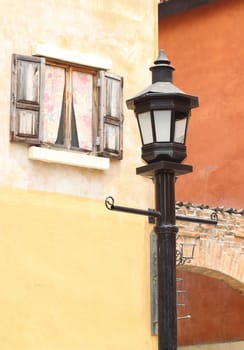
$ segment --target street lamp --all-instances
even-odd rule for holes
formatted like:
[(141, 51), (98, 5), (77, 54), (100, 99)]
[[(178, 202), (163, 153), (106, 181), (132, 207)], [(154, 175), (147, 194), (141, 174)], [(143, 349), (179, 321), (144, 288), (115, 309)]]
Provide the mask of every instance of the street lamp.
[(139, 127), (142, 143), (142, 158), (148, 163), (155, 162), (161, 160), (167, 160), (176, 162), (180, 162), (186, 158), (186, 148), (185, 144), (188, 121), (190, 115), (191, 109), (198, 106), (198, 98), (194, 96), (188, 95), (172, 84), (172, 75), (174, 68), (170, 63), (163, 50), (160, 50), (159, 56), (155, 62), (155, 65), (150, 68), (152, 72), (152, 84), (131, 99), (127, 100), (127, 105), (129, 109), (133, 109), (136, 115)]
[(138, 122), (142, 143), (142, 159), (148, 164), (136, 169), (138, 175), (153, 178), (155, 186), (155, 211), (161, 215), (156, 215), (156, 224), (154, 228), (157, 238), (157, 259), (158, 281), (158, 350), (177, 350), (177, 344), (176, 286), (176, 236), (178, 229), (176, 225), (175, 204), (175, 177), (192, 172), (192, 166), (180, 163), (186, 158), (186, 136), (188, 121), (192, 108), (198, 107), (198, 98), (184, 93), (172, 83), (173, 68), (164, 51), (160, 50), (159, 56), (150, 69), (152, 73), (152, 84), (127, 102), (128, 108), (134, 110)]

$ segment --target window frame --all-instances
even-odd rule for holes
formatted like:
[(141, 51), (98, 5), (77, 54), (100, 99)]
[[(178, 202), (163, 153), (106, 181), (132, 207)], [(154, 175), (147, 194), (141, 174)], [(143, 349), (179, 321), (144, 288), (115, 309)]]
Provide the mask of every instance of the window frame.
[[(64, 113), (64, 134), (63, 136), (64, 140), (64, 144), (53, 143), (42, 140), (41, 142), (53, 148), (60, 148), (68, 150), (71, 150), (88, 153), (96, 153), (96, 134), (98, 114), (98, 97), (97, 84), (99, 77), (98, 71), (94, 68), (84, 67), (80, 65), (62, 61), (51, 59), (46, 59), (46, 63), (45, 66), (51, 66), (65, 69), (64, 97), (64, 100), (63, 100), (65, 112)], [(71, 141), (72, 129), (71, 125), (72, 111), (71, 112), (72, 104), (72, 72), (78, 72), (91, 74), (93, 78), (92, 105), (92, 150), (88, 150), (82, 149), (78, 147), (72, 146)]]
[[(12, 61), (11, 96), (11, 111), (10, 134), (10, 141), (19, 142), (46, 147), (75, 151), (112, 158), (122, 159), (122, 139), (123, 109), (122, 103), (123, 95), (123, 78), (110, 74), (106, 71), (70, 62), (63, 61), (58, 59), (47, 58), (43, 57), (18, 55), (13, 54)], [(92, 150), (89, 151), (71, 146), (71, 117), (72, 95), (71, 87), (72, 79), (72, 73), (76, 71), (91, 74), (93, 78), (92, 99)], [(63, 100), (65, 111), (64, 143), (63, 145), (46, 142), (43, 138), (43, 112), (44, 102), (45, 80), (45, 68), (47, 65), (59, 67), (65, 69), (65, 91)], [(23, 61), (37, 64), (40, 70), (39, 92), (38, 119), (38, 125), (36, 137), (18, 134), (18, 118), (17, 114), (18, 107), (30, 109), (34, 104), (24, 103), (20, 104), (17, 100), (18, 78), (18, 61)], [(119, 92), (119, 103), (117, 103), (119, 118), (107, 115), (106, 104), (104, 100), (106, 97), (106, 81), (109, 79), (115, 79), (120, 83)], [(118, 129), (118, 143), (116, 150), (105, 148), (107, 136), (105, 132), (105, 123), (112, 125)]]

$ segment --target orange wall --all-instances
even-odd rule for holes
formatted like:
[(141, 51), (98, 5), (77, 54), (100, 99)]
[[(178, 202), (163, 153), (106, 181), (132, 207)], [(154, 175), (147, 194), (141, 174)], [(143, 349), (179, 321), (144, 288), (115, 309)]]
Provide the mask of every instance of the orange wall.
[(183, 278), (182, 289), (186, 291), (185, 306), (178, 306), (178, 316), (191, 315), (191, 319), (178, 320), (178, 339), (179, 345), (185, 345), (227, 342), (231, 340), (235, 341), (244, 340), (243, 326), (244, 322), (244, 297), (223, 282), (209, 277), (190, 272), (182, 271), (178, 271), (178, 278)]
[(189, 130), (187, 142), (188, 157), (185, 163), (194, 165), (194, 173), (181, 177), (177, 182), (177, 200), (189, 201), (199, 203), (239, 208), (243, 208), (244, 183), (243, 179), (244, 167), (244, 106), (243, 102), (244, 88), (244, 47), (243, 43), (244, 21), (244, 0), (220, 0), (208, 5), (201, 6), (187, 12), (166, 18), (159, 21), (159, 47), (165, 50), (167, 55), (176, 69), (174, 76), (174, 83), (185, 92), (199, 97), (200, 103), (200, 108), (193, 110)]

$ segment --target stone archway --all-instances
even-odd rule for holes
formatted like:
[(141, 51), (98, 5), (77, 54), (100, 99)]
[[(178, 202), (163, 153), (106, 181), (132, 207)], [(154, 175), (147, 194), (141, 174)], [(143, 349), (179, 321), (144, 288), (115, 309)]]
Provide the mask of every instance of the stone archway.
[(179, 229), (178, 242), (183, 243), (192, 243), (196, 244), (194, 258), (191, 262), (178, 268), (202, 274), (222, 280), (233, 288), (237, 290), (244, 295), (244, 209), (240, 210), (219, 208), (211, 208), (201, 205), (194, 205), (190, 203), (177, 203), (177, 214), (205, 218), (209, 218), (214, 210), (218, 216), (218, 222), (217, 226), (188, 222), (177, 222)]

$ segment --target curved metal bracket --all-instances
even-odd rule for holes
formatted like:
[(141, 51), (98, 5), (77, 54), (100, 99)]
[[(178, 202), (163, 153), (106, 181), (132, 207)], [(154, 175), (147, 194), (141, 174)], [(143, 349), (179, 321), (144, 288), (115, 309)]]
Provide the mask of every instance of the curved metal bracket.
[(209, 224), (216, 225), (218, 222), (218, 217), (216, 212), (212, 212), (210, 216), (210, 219), (197, 217), (188, 216), (176, 215), (176, 219), (178, 220), (185, 221), (195, 222)]
[(113, 210), (114, 208), (114, 198), (112, 196), (108, 196), (105, 200), (105, 205), (108, 210)]
[(216, 212), (214, 212), (216, 211), (212, 212), (210, 217), (212, 221), (215, 221), (217, 225), (218, 220), (218, 216)]
[(105, 205), (108, 210), (112, 210), (117, 211), (124, 212), (141, 215), (147, 216), (152, 217), (150, 216), (156, 217), (160, 217), (161, 215), (161, 213), (157, 211), (153, 210), (144, 210), (140, 209), (132, 208), (121, 206), (114, 205), (114, 199), (112, 196), (108, 196), (105, 200)]
[[(155, 222), (154, 218), (159, 217), (161, 217), (161, 212), (152, 209), (146, 210), (139, 209), (135, 208), (131, 208), (127, 207), (114, 205), (114, 199), (112, 196), (108, 196), (105, 200), (105, 205), (108, 210), (110, 210), (124, 212), (140, 215), (148, 216), (150, 221), (148, 222), (153, 223)], [(216, 225), (218, 222), (218, 217), (216, 212), (213, 212), (210, 217), (210, 219), (196, 217), (176, 215), (176, 219), (178, 220), (194, 222), (210, 224), (212, 224)]]

